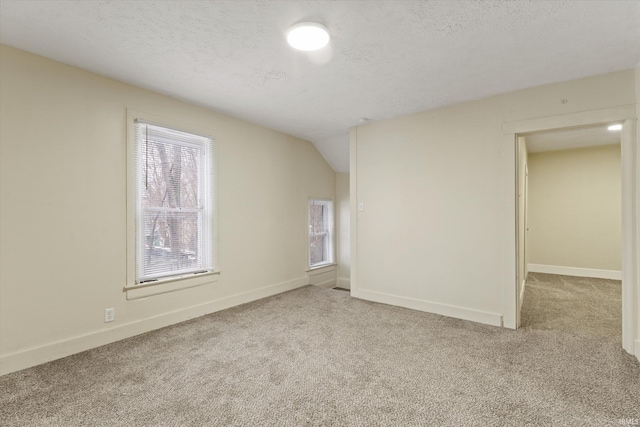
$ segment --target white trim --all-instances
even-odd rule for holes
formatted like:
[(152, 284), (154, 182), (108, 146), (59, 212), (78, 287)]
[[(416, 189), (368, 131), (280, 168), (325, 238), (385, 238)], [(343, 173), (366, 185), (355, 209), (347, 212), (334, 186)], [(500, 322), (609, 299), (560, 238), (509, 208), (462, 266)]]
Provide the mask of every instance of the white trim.
[(298, 288), (307, 285), (307, 277), (301, 277), (296, 279), (242, 293), (221, 298), (216, 300), (125, 324), (59, 341), (10, 353), (0, 357), (0, 375), (6, 374), (81, 352), (140, 334), (239, 305)]
[(305, 271), (307, 272), (309, 276), (311, 276), (324, 273), (330, 271), (335, 271), (337, 268), (337, 264), (333, 263), (330, 263), (326, 264), (315, 266)]
[[(621, 132), (622, 202), (622, 276), (623, 280), (622, 291), (622, 346), (629, 354), (634, 352), (634, 340), (640, 339), (640, 316), (638, 311), (640, 307), (638, 300), (640, 296), (640, 251), (638, 247), (640, 240), (638, 236), (640, 232), (640, 188), (638, 182), (640, 171), (640, 152), (637, 139), (637, 127), (638, 121), (634, 119), (628, 119), (623, 122), (623, 128)], [(634, 210), (637, 215), (634, 219)]]
[[(306, 228), (307, 240), (307, 272), (317, 269), (336, 265), (336, 235), (335, 218), (336, 214), (335, 209), (336, 204), (334, 199), (330, 197), (308, 197), (307, 202)], [(309, 228), (310, 222), (310, 207), (312, 202), (319, 202), (327, 206), (329, 228), (328, 232), (329, 244), (327, 250), (327, 259), (324, 263), (311, 265), (311, 257), (310, 246), (311, 244)]]
[(502, 178), (500, 182), (503, 196), (499, 222), (504, 227), (501, 241), (502, 253), (501, 259), (502, 279), (505, 284), (503, 291), (503, 305), (504, 327), (516, 330), (519, 326), (517, 310), (518, 304), (517, 279), (517, 255), (518, 247), (517, 238), (518, 234), (517, 223), (518, 186), (517, 181), (517, 139), (515, 134), (509, 134), (503, 136), (502, 147)]
[(622, 271), (583, 268), (560, 266), (533, 264), (528, 264), (529, 272), (553, 274), (580, 277), (598, 278), (616, 280), (622, 280)]
[(356, 290), (352, 289), (350, 294), (354, 297), (370, 301), (408, 308), (411, 309), (445, 316), (460, 319), (496, 326), (503, 326), (503, 316), (497, 313), (492, 313), (456, 306), (412, 298), (408, 298), (389, 294), (366, 290)]
[(359, 200), (357, 188), (358, 173), (357, 162), (357, 133), (358, 127), (350, 128), (349, 138), (350, 136), (350, 168), (349, 172), (350, 190), (350, 258), (351, 262), (350, 271), (350, 288), (352, 292), (358, 288), (358, 215), (359, 213), (357, 207)]
[[(634, 340), (638, 339), (640, 295), (640, 254), (638, 248), (638, 234), (640, 230), (640, 187), (636, 183), (640, 166), (640, 154), (637, 148), (637, 122), (635, 105), (625, 105), (615, 108), (587, 111), (563, 115), (525, 120), (503, 124), (504, 137), (502, 162), (504, 171), (511, 171), (516, 160), (510, 155), (515, 149), (516, 135), (525, 133), (624, 121), (621, 139), (622, 153), (622, 234), (623, 238), (622, 275), (622, 347), (629, 353), (634, 353)], [(518, 284), (513, 271), (517, 267), (516, 248), (503, 243), (502, 264), (503, 270), (502, 277), (504, 289), (504, 306), (505, 326), (509, 326), (518, 314), (516, 298), (511, 298)], [(516, 220), (515, 206), (510, 204), (517, 189), (517, 182), (515, 174), (504, 174), (506, 184), (503, 188), (504, 209), (507, 216), (501, 228), (502, 242), (509, 242), (516, 238), (517, 232), (512, 225), (512, 220)], [(506, 144), (512, 140), (512, 147)], [(513, 265), (509, 264), (513, 258)]]
[[(221, 270), (218, 264), (218, 216), (217, 205), (218, 183), (218, 142), (213, 134), (199, 125), (187, 124), (181, 121), (134, 109), (126, 108), (126, 164), (127, 168), (126, 191), (127, 199), (126, 210), (127, 214), (126, 221), (126, 277), (125, 288), (136, 286), (136, 230), (135, 207), (136, 194), (135, 179), (135, 120), (141, 120), (147, 123), (164, 127), (208, 138), (212, 141), (210, 148), (210, 155), (213, 156), (212, 189), (214, 195), (212, 199), (210, 209), (212, 216), (210, 230), (213, 235), (211, 246), (213, 267), (217, 271)], [(202, 280), (193, 278), (188, 280), (189, 284), (184, 284), (181, 288), (188, 288), (201, 285)]]
[(620, 121), (636, 117), (636, 104), (631, 104), (614, 108), (603, 109), (572, 113), (561, 115), (522, 120), (520, 121), (503, 123), (502, 129), (504, 134), (524, 134), (538, 131), (597, 124)]
[[(635, 324), (627, 332), (632, 340), (635, 336), (635, 356), (640, 362), (640, 182), (640, 141), (637, 140), (640, 136), (640, 120), (635, 120), (635, 129), (628, 130), (632, 125), (626, 122), (623, 126), (623, 140), (627, 140), (631, 142), (626, 148), (636, 152), (634, 157), (635, 161), (628, 172), (630, 181), (635, 187), (635, 200), (632, 204), (631, 210), (635, 209), (636, 217), (631, 219), (635, 226), (635, 236), (631, 237), (631, 246), (635, 251), (635, 258), (630, 254), (632, 266), (628, 270), (623, 272), (623, 275), (631, 275), (635, 281), (636, 287), (632, 287), (625, 289), (623, 279), (623, 292), (631, 292), (631, 301), (627, 310), (635, 314)], [(632, 136), (624, 136), (626, 132), (631, 132)], [(640, 69), (636, 69), (636, 75), (640, 74)], [(640, 98), (635, 100), (640, 106)], [(623, 302), (626, 297), (623, 293)], [(635, 267), (635, 275), (632, 268)], [(638, 82), (638, 76), (635, 81)], [(632, 295), (635, 291), (635, 297)]]

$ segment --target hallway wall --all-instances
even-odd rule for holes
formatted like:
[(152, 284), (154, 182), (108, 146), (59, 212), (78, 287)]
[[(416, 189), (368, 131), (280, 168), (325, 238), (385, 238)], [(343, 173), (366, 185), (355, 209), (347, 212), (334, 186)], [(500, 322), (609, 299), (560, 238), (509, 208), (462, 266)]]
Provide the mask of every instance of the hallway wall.
[[(529, 153), (529, 264), (601, 270), (621, 271), (621, 157), (620, 144), (555, 151)], [(533, 267), (531, 271), (540, 271)]]

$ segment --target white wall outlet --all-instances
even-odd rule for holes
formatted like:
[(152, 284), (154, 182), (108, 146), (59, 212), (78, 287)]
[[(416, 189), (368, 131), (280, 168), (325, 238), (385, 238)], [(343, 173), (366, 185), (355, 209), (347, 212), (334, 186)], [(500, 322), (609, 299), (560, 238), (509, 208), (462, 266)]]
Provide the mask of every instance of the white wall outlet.
[(113, 308), (108, 308), (106, 309), (105, 310), (104, 317), (104, 321), (105, 323), (114, 321), (115, 317), (115, 309)]
[(364, 203), (360, 202), (358, 205), (358, 211), (362, 211), (360, 212), (364, 211)]

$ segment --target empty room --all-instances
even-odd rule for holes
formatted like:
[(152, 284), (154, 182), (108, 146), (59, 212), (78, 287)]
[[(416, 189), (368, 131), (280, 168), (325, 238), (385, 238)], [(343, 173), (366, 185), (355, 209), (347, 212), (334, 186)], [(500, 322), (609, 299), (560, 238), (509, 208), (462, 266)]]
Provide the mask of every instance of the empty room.
[(524, 165), (525, 191), (523, 205), (527, 209), (523, 216), (524, 242), (523, 261), (526, 265), (522, 325), (540, 328), (570, 330), (576, 332), (584, 330), (597, 335), (620, 338), (621, 334), (621, 174), (620, 124), (592, 127), (567, 129), (527, 136), (522, 147), (526, 149)]
[[(640, 1), (294, 1), (0, 0), (0, 426), (372, 426), (640, 425), (640, 151), (638, 143), (640, 97)], [(615, 135), (616, 142), (544, 150), (544, 135), (579, 133), (587, 128)]]

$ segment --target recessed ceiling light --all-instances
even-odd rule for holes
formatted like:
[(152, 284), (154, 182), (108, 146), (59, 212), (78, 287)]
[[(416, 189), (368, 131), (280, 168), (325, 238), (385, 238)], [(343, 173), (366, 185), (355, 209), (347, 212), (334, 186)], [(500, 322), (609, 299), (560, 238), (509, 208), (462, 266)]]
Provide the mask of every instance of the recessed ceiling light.
[(622, 124), (616, 124), (608, 126), (608, 130), (611, 131), (618, 131), (622, 129)]
[(287, 32), (287, 41), (293, 48), (304, 51), (312, 51), (320, 49), (326, 46), (330, 39), (329, 33), (327, 28), (321, 24), (310, 22), (304, 22), (292, 26)]

